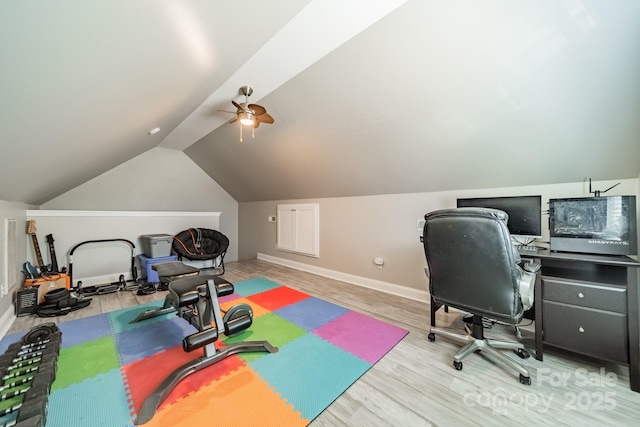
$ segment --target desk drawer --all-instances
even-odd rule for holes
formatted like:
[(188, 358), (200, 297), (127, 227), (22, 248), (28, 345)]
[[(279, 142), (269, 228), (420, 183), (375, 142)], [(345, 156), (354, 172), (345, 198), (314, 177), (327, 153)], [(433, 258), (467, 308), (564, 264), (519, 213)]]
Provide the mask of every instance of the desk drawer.
[(627, 297), (626, 288), (622, 286), (610, 285), (565, 279), (543, 276), (543, 300), (576, 305), (584, 307), (617, 312), (623, 314), (627, 312)]
[(574, 306), (553, 302), (543, 301), (543, 313), (544, 342), (551, 345), (595, 357), (628, 364), (627, 327), (627, 320), (626, 315), (617, 313)]

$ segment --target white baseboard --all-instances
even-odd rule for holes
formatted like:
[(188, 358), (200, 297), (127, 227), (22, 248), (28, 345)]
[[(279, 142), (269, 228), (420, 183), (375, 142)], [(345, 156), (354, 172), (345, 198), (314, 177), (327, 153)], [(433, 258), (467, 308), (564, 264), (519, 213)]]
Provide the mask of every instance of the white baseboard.
[(359, 276), (319, 267), (268, 255), (259, 252), (256, 257), (261, 260), (326, 277), (337, 280), (391, 294), (422, 302), (429, 302), (430, 300), (428, 291), (423, 290), (419, 290), (400, 285)]
[(16, 318), (15, 313), (15, 307), (13, 303), (6, 312), (2, 314), (2, 317), (0, 317), (0, 339), (2, 339), (7, 333), (13, 324)]

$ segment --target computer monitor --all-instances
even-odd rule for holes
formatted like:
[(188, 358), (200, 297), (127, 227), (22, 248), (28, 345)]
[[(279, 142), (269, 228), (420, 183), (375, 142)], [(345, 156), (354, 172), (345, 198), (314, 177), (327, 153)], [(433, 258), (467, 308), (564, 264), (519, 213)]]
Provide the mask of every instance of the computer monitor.
[(487, 197), (477, 198), (461, 198), (457, 199), (457, 207), (477, 207), (498, 209), (507, 213), (509, 217), (507, 224), (509, 230), (512, 237), (517, 238), (527, 238), (532, 239), (542, 237), (542, 199), (540, 195), (536, 196)]

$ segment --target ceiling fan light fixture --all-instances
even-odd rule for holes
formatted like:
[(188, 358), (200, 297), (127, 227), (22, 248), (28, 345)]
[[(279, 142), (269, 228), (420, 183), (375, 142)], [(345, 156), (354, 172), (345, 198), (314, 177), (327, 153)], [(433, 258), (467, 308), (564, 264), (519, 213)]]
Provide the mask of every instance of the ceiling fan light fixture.
[(255, 117), (253, 113), (249, 111), (246, 111), (239, 114), (241, 124), (244, 125), (250, 126), (254, 124), (254, 117)]

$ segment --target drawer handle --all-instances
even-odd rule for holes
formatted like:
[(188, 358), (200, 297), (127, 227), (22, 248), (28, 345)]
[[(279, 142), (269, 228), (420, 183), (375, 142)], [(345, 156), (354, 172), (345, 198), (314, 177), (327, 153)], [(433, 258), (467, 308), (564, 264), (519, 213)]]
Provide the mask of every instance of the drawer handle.
[(584, 333), (585, 332), (584, 328), (580, 326), (579, 328), (579, 332)]
[(579, 292), (578, 295), (579, 298), (584, 298), (584, 294), (581, 292)]

